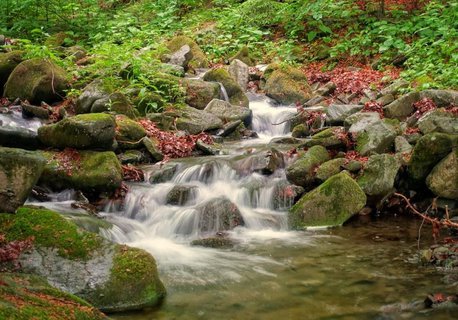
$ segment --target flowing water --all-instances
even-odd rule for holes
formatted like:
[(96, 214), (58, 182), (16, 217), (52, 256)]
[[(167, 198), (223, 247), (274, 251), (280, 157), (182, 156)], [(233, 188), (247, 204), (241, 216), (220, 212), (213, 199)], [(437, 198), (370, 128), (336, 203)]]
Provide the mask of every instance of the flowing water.
[[(259, 169), (270, 141), (273, 137), (287, 135), (289, 131), (288, 119), (294, 114), (295, 108), (274, 105), (263, 96), (250, 96), (250, 107), (253, 111), (253, 130), (259, 134), (259, 139), (230, 144), (227, 152), (219, 156), (182, 159), (166, 164), (166, 170), (155, 183), (132, 183), (124, 205), (110, 204), (101, 214), (113, 227), (99, 231), (106, 237), (114, 241), (145, 249), (156, 258), (161, 278), (169, 293), (160, 309), (114, 316), (115, 319), (135, 320), (152, 319), (417, 319), (425, 318), (450, 319), (454, 311), (444, 310), (425, 311), (421, 307), (422, 301), (428, 293), (448, 289), (453, 292), (456, 288), (442, 284), (445, 274), (431, 268), (421, 267), (414, 261), (417, 248), (416, 240), (419, 223), (411, 219), (394, 218), (390, 221), (357, 221), (345, 227), (298, 232), (288, 231), (286, 214), (293, 201), (291, 194), (283, 192), (288, 185), (282, 168), (267, 176)], [(245, 225), (224, 233), (235, 243), (231, 249), (212, 249), (190, 245), (193, 240), (214, 235), (225, 223), (221, 217), (226, 211), (239, 209)], [(75, 194), (64, 192), (45, 205), (61, 211), (67, 211)], [(157, 176), (158, 166), (144, 167), (149, 181)], [(178, 187), (183, 191), (175, 202), (170, 200), (170, 192)], [(209, 219), (206, 210), (209, 206), (216, 217)]]

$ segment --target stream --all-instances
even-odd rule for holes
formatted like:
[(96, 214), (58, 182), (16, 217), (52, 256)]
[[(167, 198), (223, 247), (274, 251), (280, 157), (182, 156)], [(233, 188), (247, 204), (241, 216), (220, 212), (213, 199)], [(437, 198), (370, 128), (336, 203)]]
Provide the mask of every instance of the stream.
[[(269, 142), (273, 137), (288, 136), (290, 129), (287, 119), (294, 115), (295, 108), (275, 105), (264, 96), (250, 95), (250, 107), (253, 111), (252, 129), (258, 133), (260, 138), (225, 144), (223, 155), (174, 160), (164, 166), (171, 169), (156, 183), (129, 183), (130, 189), (123, 208), (112, 202), (101, 214), (113, 227), (99, 230), (103, 236), (113, 241), (145, 249), (155, 257), (161, 277), (169, 294), (160, 309), (111, 316), (120, 320), (173, 319), (381, 319), (450, 319), (454, 317), (453, 310), (443, 309), (424, 310), (421, 304), (428, 293), (441, 292), (448, 288), (442, 280), (448, 274), (432, 268), (419, 266), (416, 260), (418, 231), (422, 221), (396, 216), (380, 219), (362, 217), (341, 228), (315, 229), (302, 232), (288, 231), (287, 211), (294, 201), (291, 196), (280, 192), (287, 183), (283, 169), (279, 169), (268, 176), (259, 171), (256, 155), (270, 150)], [(214, 235), (224, 222), (216, 219), (202, 228), (203, 207), (212, 202), (216, 203), (212, 210), (226, 210), (226, 201), (240, 211), (244, 224), (224, 233), (234, 244), (233, 248), (215, 249), (190, 245), (193, 240)], [(74, 196), (70, 191), (56, 195), (54, 202), (38, 203), (61, 212), (72, 211), (70, 205)], [(183, 187), (185, 191), (178, 204), (171, 204), (167, 196), (175, 186)], [(158, 165), (143, 167), (147, 178), (152, 180), (158, 170)], [(431, 244), (429, 228), (425, 225), (422, 229), (422, 245)], [(289, 145), (274, 145), (280, 151), (288, 151)], [(280, 126), (271, 124), (283, 122)]]

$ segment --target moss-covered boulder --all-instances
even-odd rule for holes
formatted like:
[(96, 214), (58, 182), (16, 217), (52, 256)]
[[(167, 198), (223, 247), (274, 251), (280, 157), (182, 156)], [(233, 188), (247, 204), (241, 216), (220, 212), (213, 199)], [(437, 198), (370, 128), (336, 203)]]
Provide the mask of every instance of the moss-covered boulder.
[(436, 165), (428, 176), (426, 180), (427, 185), (430, 190), (434, 192), (437, 196), (450, 199), (458, 200), (458, 149), (456, 149), (447, 156)]
[(191, 134), (197, 134), (201, 132), (210, 130), (219, 129), (223, 127), (223, 122), (216, 116), (208, 112), (200, 110), (187, 106), (183, 106), (176, 110), (178, 117), (176, 121), (176, 128), (179, 130), (183, 130)]
[(299, 76), (299, 72), (295, 70), (283, 69), (280, 68), (276, 70), (269, 76), (265, 85), (265, 91), (267, 95), (282, 104), (286, 105), (298, 103), (304, 103), (310, 99), (312, 94), (311, 89), (307, 82), (305, 75)]
[(44, 278), (34, 275), (19, 273), (0, 273), (0, 280), (2, 284), (0, 287), (0, 319), (15, 319), (19, 320), (24, 319), (46, 320), (50, 319), (73, 320), (98, 320), (109, 319), (105, 315), (85, 301), (73, 295), (64, 292), (51, 286)]
[(91, 108), (94, 103), (98, 100), (105, 98), (109, 94), (105, 88), (104, 88), (102, 80), (98, 79), (88, 84), (84, 89), (81, 95), (77, 98), (75, 111), (78, 114), (91, 112)]
[(41, 143), (36, 132), (23, 127), (7, 126), (0, 126), (0, 146), (8, 147), (19, 148), (30, 150), (35, 150), (43, 146)]
[(154, 161), (161, 161), (165, 158), (161, 151), (159, 146), (159, 142), (156, 138), (152, 137), (143, 137), (142, 142), (147, 151)]
[(433, 111), (426, 114), (418, 120), (417, 126), (423, 134), (426, 134), (434, 132), (438, 132), (454, 134), (458, 134), (458, 114), (453, 114), (452, 112), (448, 112), (444, 109), (438, 109)]
[(184, 46), (187, 45), (191, 48), (192, 58), (188, 64), (191, 68), (207, 68), (209, 64), (207, 59), (204, 53), (194, 40), (186, 36), (176, 36), (167, 43), (166, 45), (170, 52), (175, 52), (179, 50)]
[(12, 213), (25, 202), (32, 188), (37, 182), (45, 166), (45, 159), (38, 154), (34, 152), (27, 151), (20, 149), (0, 147), (0, 212), (8, 212)]
[(437, 163), (448, 155), (452, 150), (452, 148), (458, 144), (458, 135), (452, 135), (441, 133), (431, 133), (420, 138), (414, 148), (408, 167), (409, 176), (414, 180), (419, 181), (423, 181), (428, 175)]
[(311, 136), (311, 139), (308, 139), (299, 146), (304, 147), (310, 147), (318, 145), (329, 148), (337, 148), (345, 146), (344, 140), (340, 137), (342, 133), (346, 133), (345, 132), (343, 127), (331, 127), (322, 131)]
[(13, 52), (4, 53), (0, 53), (0, 96), (3, 96), (3, 89), (8, 79), (8, 78), (16, 66), (23, 61), (23, 52), (19, 51), (11, 51)]
[(249, 48), (245, 46), (243, 46), (238, 52), (229, 59), (230, 62), (233, 62), (235, 60), (239, 60), (249, 66), (253, 66), (255, 65), (255, 61), (254, 60), (251, 56), (249, 50)]
[(43, 101), (47, 103), (52, 103), (61, 100), (65, 94), (64, 92), (68, 87), (67, 73), (64, 70), (49, 60), (41, 59), (32, 59), (21, 62), (13, 71), (10, 75), (5, 85), (4, 95), (12, 100), (19, 98), (28, 101), (33, 104), (39, 104)]
[(123, 115), (119, 115), (115, 117), (116, 121), (116, 141), (118, 142), (118, 146), (124, 149), (134, 149), (141, 145), (142, 138), (146, 136), (146, 130), (137, 122)]
[(336, 123), (343, 123), (347, 117), (353, 114), (362, 110), (363, 106), (364, 105), (342, 104), (331, 104), (326, 110), (326, 121), (333, 124)]
[(407, 94), (400, 97), (394, 101), (383, 108), (385, 115), (389, 118), (395, 118), (400, 120), (404, 119), (414, 112), (413, 104), (419, 100), (420, 100), (420, 93), (416, 92), (412, 92)]
[(219, 84), (212, 82), (207, 82), (202, 80), (194, 79), (183, 79), (182, 83), (186, 91), (186, 95), (185, 102), (189, 105), (197, 109), (202, 110), (208, 105), (208, 103), (214, 99), (219, 99), (221, 89)]
[(316, 176), (319, 180), (324, 181), (333, 176), (337, 174), (343, 170), (343, 166), (348, 162), (345, 158), (337, 158), (325, 162), (319, 166), (316, 172)]
[(252, 110), (244, 107), (234, 106), (224, 100), (214, 99), (206, 106), (205, 111), (215, 115), (225, 123), (237, 120), (241, 120), (247, 126), (251, 125), (252, 115)]
[(91, 107), (90, 112), (93, 113), (108, 112), (112, 112), (118, 114), (122, 114), (127, 116), (131, 118), (137, 118), (140, 114), (130, 102), (127, 97), (123, 94), (119, 92), (116, 92), (95, 101), (94, 102)]
[(152, 256), (143, 250), (114, 244), (95, 234), (79, 230), (74, 224), (55, 212), (44, 209), (32, 207), (20, 208), (16, 215), (0, 215), (0, 233), (5, 234), (8, 241), (21, 240), (33, 237), (33, 250), (22, 252), (18, 260), (24, 272), (41, 276), (56, 288), (84, 299), (100, 310), (107, 312), (114, 312), (134, 310), (157, 306), (165, 295), (165, 289), (158, 276), (155, 260)]
[(363, 208), (366, 203), (366, 196), (359, 186), (345, 171), (330, 178), (318, 187), (304, 195), (290, 210), (288, 215), (290, 227), (294, 229), (302, 229), (311, 226), (336, 226), (341, 225), (357, 212)]
[(392, 126), (389, 122), (381, 120), (373, 123), (367, 126), (356, 134), (356, 150), (362, 155), (368, 155), (376, 153), (383, 153), (388, 152), (394, 149), (394, 141), (397, 135), (397, 132), (394, 126)]
[(223, 85), (229, 98), (229, 102), (233, 105), (244, 107), (248, 107), (249, 103), (248, 99), (243, 90), (234, 78), (233, 79), (228, 71), (222, 68), (217, 69), (213, 69), (204, 74), (203, 81), (217, 82)]
[(56, 148), (68, 148), (66, 147), (81, 149), (111, 149), (114, 141), (116, 124), (114, 117), (107, 114), (97, 113), (92, 114), (84, 114), (66, 118), (55, 124), (43, 126), (38, 129), (38, 136), (40, 140), (44, 145)]
[(372, 155), (366, 164), (362, 175), (356, 180), (366, 195), (375, 196), (384, 196), (393, 190), (395, 180), (401, 165), (400, 161), (395, 156), (387, 154)]
[(55, 190), (60, 190), (70, 188), (91, 192), (113, 191), (121, 186), (122, 178), (122, 170), (118, 159), (114, 153), (109, 151), (104, 152), (86, 151), (71, 151), (52, 152), (46, 151), (41, 153), (47, 160), (47, 161), (39, 182)]
[(321, 164), (329, 160), (330, 156), (325, 148), (321, 146), (312, 146), (306, 153), (301, 156), (293, 163), (287, 168), (286, 172), (287, 180), (296, 185), (301, 186), (305, 188), (309, 187), (315, 180), (315, 174), (314, 170)]
[(299, 124), (295, 126), (294, 127), (292, 131), (292, 137), (297, 138), (304, 138), (310, 135), (310, 129), (308, 125), (304, 124)]

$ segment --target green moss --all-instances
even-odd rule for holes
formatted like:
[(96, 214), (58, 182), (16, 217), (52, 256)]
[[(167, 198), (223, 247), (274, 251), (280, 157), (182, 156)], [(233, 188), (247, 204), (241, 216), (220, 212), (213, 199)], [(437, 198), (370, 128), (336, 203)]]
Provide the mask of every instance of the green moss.
[(265, 85), (266, 94), (279, 102), (283, 104), (304, 103), (311, 97), (311, 90), (303, 74), (292, 69), (287, 71), (281, 69), (277, 69), (270, 75)]
[(175, 37), (167, 43), (167, 47), (172, 53), (178, 51), (182, 46), (186, 45), (186, 44), (190, 46), (193, 57), (189, 64), (193, 68), (207, 68), (209, 64), (207, 59), (204, 53), (200, 48), (195, 41), (188, 37), (184, 36)]
[(316, 173), (316, 177), (321, 180), (324, 181), (343, 170), (342, 167), (346, 162), (346, 159), (342, 158), (336, 158), (338, 159), (333, 159), (328, 161), (321, 164)]
[(3, 88), (8, 79), (8, 78), (14, 69), (18, 64), (22, 62), (23, 51), (13, 51), (12, 52), (4, 53), (0, 53), (0, 96), (3, 92)]
[(292, 137), (299, 138), (303, 138), (308, 136), (310, 132), (310, 130), (308, 126), (304, 124), (299, 124), (294, 127), (292, 131)]
[(214, 69), (209, 71), (204, 75), (203, 80), (208, 81), (221, 83), (224, 87), (229, 97), (229, 101), (231, 104), (240, 106), (244, 107), (248, 107), (249, 103), (248, 99), (239, 84), (234, 80), (226, 69), (220, 68), (218, 69)]
[(57, 213), (49, 210), (33, 207), (21, 207), (14, 215), (4, 214), (0, 214), (0, 233), (5, 234), (8, 241), (21, 240), (34, 236), (34, 245), (41, 247), (55, 248), (58, 252), (60, 256), (70, 259), (88, 259), (93, 251), (99, 247), (100, 241), (95, 234), (79, 231), (75, 225), (67, 220)]
[(146, 130), (138, 123), (132, 120), (125, 116), (117, 116), (116, 119), (117, 130), (116, 131), (116, 140), (121, 143), (123, 147), (128, 149), (135, 147), (135, 142), (139, 143), (142, 138), (146, 136)]
[(327, 151), (324, 147), (320, 146), (313, 146), (302, 156), (296, 160), (293, 164), (288, 167), (286, 173), (288, 180), (294, 184), (305, 187), (309, 186), (314, 180), (314, 169), (319, 165), (324, 162), (328, 161), (330, 159), (329, 155)]
[(229, 59), (231, 62), (236, 59), (237, 59), (243, 62), (249, 66), (252, 66), (256, 64), (250, 55), (248, 46), (243, 46), (236, 54)]
[(57, 319), (66, 320), (92, 320), (107, 319), (106, 316), (83, 300), (75, 296), (63, 292), (50, 286), (45, 280), (37, 276), (24, 274), (0, 273), (0, 280), (2, 284), (0, 287), (0, 318), (12, 320), (30, 320), (28, 319), (41, 320)]
[(336, 148), (339, 147), (343, 147), (344, 145), (343, 141), (338, 138), (337, 132), (342, 131), (343, 133), (343, 127), (330, 127), (312, 136), (310, 140), (308, 140), (300, 146), (309, 147), (319, 145), (325, 147), (332, 147)]

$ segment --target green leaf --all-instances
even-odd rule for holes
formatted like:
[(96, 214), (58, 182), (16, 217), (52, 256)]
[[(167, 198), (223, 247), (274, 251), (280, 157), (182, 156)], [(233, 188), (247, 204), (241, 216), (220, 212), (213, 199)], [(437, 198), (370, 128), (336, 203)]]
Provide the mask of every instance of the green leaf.
[(312, 31), (308, 33), (307, 34), (307, 38), (309, 42), (310, 42), (315, 39), (316, 35), (317, 37), (317, 32), (313, 31)]

